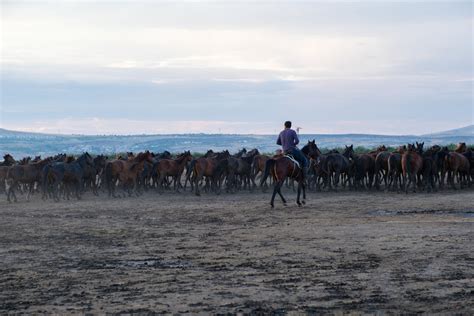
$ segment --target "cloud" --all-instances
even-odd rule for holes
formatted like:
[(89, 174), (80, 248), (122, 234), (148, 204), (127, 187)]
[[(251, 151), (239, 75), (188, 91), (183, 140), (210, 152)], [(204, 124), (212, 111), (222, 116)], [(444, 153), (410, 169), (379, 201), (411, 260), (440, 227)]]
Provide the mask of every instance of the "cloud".
[[(161, 3), (139, 1), (115, 3), (47, 3), (13, 2), (2, 3), (2, 56), (1, 60), (2, 94), (0, 113), (4, 124), (28, 127), (27, 120), (34, 126), (47, 127), (55, 121), (35, 125), (40, 120), (61, 120), (68, 114), (81, 120), (96, 116), (104, 120), (128, 119), (137, 131), (142, 129), (132, 121), (150, 120), (173, 121), (186, 131), (187, 125), (176, 122), (283, 121), (289, 116), (314, 118), (310, 122), (339, 121), (369, 122), (389, 118), (401, 122), (421, 117), (426, 124), (436, 124), (444, 117), (448, 123), (472, 121), (472, 53), (472, 3), (404, 3), (366, 2), (362, 3), (292, 2)], [(93, 125), (96, 131), (108, 130), (108, 125)], [(367, 131), (378, 124), (366, 126)], [(414, 131), (420, 128), (409, 125)]]

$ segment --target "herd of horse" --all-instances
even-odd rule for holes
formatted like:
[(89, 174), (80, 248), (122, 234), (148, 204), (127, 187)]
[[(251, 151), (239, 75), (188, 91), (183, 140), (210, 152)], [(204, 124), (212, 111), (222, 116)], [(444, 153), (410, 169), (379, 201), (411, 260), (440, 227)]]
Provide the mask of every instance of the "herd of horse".
[(123, 156), (111, 157), (101, 154), (94, 157), (87, 152), (77, 157), (60, 154), (46, 158), (36, 157), (27, 157), (17, 161), (9, 154), (4, 155), (4, 161), (0, 163), (0, 192), (5, 191), (8, 202), (17, 201), (17, 192), (26, 193), (28, 201), (32, 193), (40, 193), (43, 199), (52, 199), (56, 201), (69, 198), (73, 195), (79, 200), (87, 189), (97, 196), (103, 190), (110, 197), (140, 196), (144, 191), (186, 190), (189, 183), (191, 191), (198, 195), (203, 191), (219, 193), (223, 190), (232, 193), (242, 190), (252, 191), (259, 185), (264, 191), (273, 183), (272, 208), (277, 193), (286, 205), (281, 189), (284, 185), (292, 187), (297, 184), (297, 205), (305, 204), (306, 190), (338, 190), (339, 186), (353, 190), (379, 190), (405, 192), (414, 191), (437, 191), (448, 186), (454, 189), (469, 187), (474, 180), (474, 148), (470, 148), (464, 143), (459, 143), (454, 151), (450, 151), (447, 147), (435, 146), (425, 149), (423, 143), (408, 144), (391, 151), (384, 146), (379, 146), (376, 150), (361, 154), (355, 153), (353, 146), (345, 146), (342, 153), (336, 150), (323, 153), (312, 139), (301, 149), (311, 166), (306, 180), (301, 167), (293, 157), (280, 153), (271, 156), (262, 154), (256, 149), (249, 150), (243, 149), (235, 154), (230, 154), (228, 150), (217, 152), (210, 150), (201, 157), (193, 157), (189, 150), (174, 156), (170, 152), (154, 153), (148, 151), (135, 154), (130, 152)]

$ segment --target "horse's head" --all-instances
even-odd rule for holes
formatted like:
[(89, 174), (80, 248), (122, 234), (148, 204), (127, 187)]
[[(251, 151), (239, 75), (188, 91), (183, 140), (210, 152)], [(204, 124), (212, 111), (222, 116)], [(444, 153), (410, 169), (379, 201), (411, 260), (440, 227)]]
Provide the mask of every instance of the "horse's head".
[(209, 149), (204, 156), (204, 158), (209, 158), (213, 156), (214, 156), (214, 151), (211, 149)]
[(244, 156), (244, 157), (248, 157), (252, 158), (255, 157), (255, 156), (260, 154), (258, 150), (258, 149), (255, 148), (247, 152)]
[(459, 142), (457, 146), (454, 151), (460, 153), (462, 153), (466, 151), (467, 147), (467, 146), (465, 142)]
[(93, 160), (94, 166), (98, 169), (104, 168), (106, 163), (107, 157), (103, 155), (97, 155)]
[(15, 160), (14, 159), (10, 154), (6, 154), (3, 156), (4, 160), (4, 165), (11, 165), (15, 164)]
[(303, 147), (301, 151), (307, 156), (313, 159), (317, 159), (321, 154), (321, 153), (317, 145), (316, 144), (314, 138), (312, 141), (308, 141), (308, 143)]
[(170, 159), (172, 155), (171, 154), (169, 151), (165, 150), (165, 151), (157, 156), (161, 159)]
[(343, 156), (345, 156), (347, 158), (354, 158), (354, 153), (353, 146), (351, 143), (351, 146), (347, 146), (346, 144), (345, 149), (345, 151), (344, 149)]
[(383, 152), (387, 150), (387, 149), (385, 145), (382, 145), (377, 148), (377, 152)]
[(153, 163), (153, 157), (151, 153), (147, 150), (146, 152), (140, 153), (134, 158), (134, 161), (140, 162), (142, 161), (146, 161), (150, 163)]
[(87, 151), (86, 153), (84, 153), (80, 156), (77, 158), (77, 162), (82, 166), (84, 167), (87, 165), (92, 167), (94, 166), (94, 162), (93, 159)]
[(421, 155), (422, 153), (423, 155), (423, 152), (424, 142), (420, 143), (416, 142), (416, 152)]
[(407, 146), (405, 145), (401, 146), (400, 146), (393, 152), (397, 153), (402, 154), (406, 152), (407, 150)]
[(247, 151), (246, 148), (241, 149), (238, 153), (237, 152), (234, 156), (234, 157), (239, 158), (244, 157), (242, 156), (246, 155)]
[(226, 159), (230, 157), (231, 156), (228, 150), (226, 150), (221, 152), (220, 152), (215, 155), (215, 157), (217, 160)]
[(183, 152), (184, 153), (178, 155), (176, 159), (180, 161), (184, 161), (188, 162), (192, 160), (193, 158), (193, 157), (190, 152), (191, 151), (187, 151)]
[(431, 151), (434, 153), (439, 152), (441, 149), (442, 148), (438, 145), (435, 145), (431, 146)]

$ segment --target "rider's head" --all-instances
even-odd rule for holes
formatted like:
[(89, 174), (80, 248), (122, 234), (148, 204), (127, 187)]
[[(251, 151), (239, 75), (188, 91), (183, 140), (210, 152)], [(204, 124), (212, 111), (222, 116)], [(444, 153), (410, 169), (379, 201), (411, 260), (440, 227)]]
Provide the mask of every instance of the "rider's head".
[(284, 124), (285, 128), (291, 128), (292, 125), (291, 121), (286, 121)]

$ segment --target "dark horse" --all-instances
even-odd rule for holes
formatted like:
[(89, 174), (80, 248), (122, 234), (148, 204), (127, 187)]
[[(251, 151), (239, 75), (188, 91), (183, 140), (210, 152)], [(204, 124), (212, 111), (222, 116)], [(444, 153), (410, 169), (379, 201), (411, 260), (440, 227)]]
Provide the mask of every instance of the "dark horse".
[(327, 184), (330, 190), (332, 186), (331, 179), (333, 180), (336, 192), (339, 181), (340, 175), (343, 174), (349, 176), (352, 170), (352, 162), (348, 159), (353, 158), (354, 154), (353, 145), (350, 146), (346, 146), (343, 154), (338, 153), (336, 152), (328, 154), (325, 159), (323, 169), (325, 170), (327, 177)]
[(59, 187), (62, 182), (67, 193), (68, 198), (69, 200), (69, 194), (68, 185), (74, 184), (75, 188), (75, 194), (78, 200), (80, 199), (83, 188), (84, 178), (87, 168), (94, 168), (93, 158), (86, 152), (77, 159), (72, 162), (57, 162), (46, 165), (42, 170), (43, 198), (44, 200), (47, 196), (48, 186), (50, 183), (54, 200), (59, 201)]
[[(297, 162), (292, 158), (288, 156), (278, 156), (280, 157), (269, 158), (266, 163), (264, 174), (260, 182), (260, 186), (263, 185), (270, 174), (274, 180), (274, 188), (270, 203), (271, 207), (274, 208), (274, 202), (276, 194), (278, 193), (282, 200), (284, 205), (286, 206), (286, 201), (281, 192), (281, 189), (287, 177), (288, 178), (298, 181), (297, 196), (297, 201), (298, 206), (305, 204), (306, 194), (306, 189), (304, 181), (304, 177), (302, 169), (298, 162)], [(303, 199), (301, 202), (300, 199), (301, 191), (303, 191)]]
[(14, 201), (17, 202), (17, 198), (15, 193), (15, 189), (17, 188), (19, 183), (28, 184), (29, 186), (29, 191), (27, 195), (27, 201), (33, 191), (35, 183), (40, 183), (41, 177), (41, 173), (44, 166), (50, 162), (53, 158), (48, 158), (38, 162), (24, 165), (15, 165), (10, 167), (7, 172), (5, 179), (7, 190), (7, 198), (10, 203), (13, 196)]

